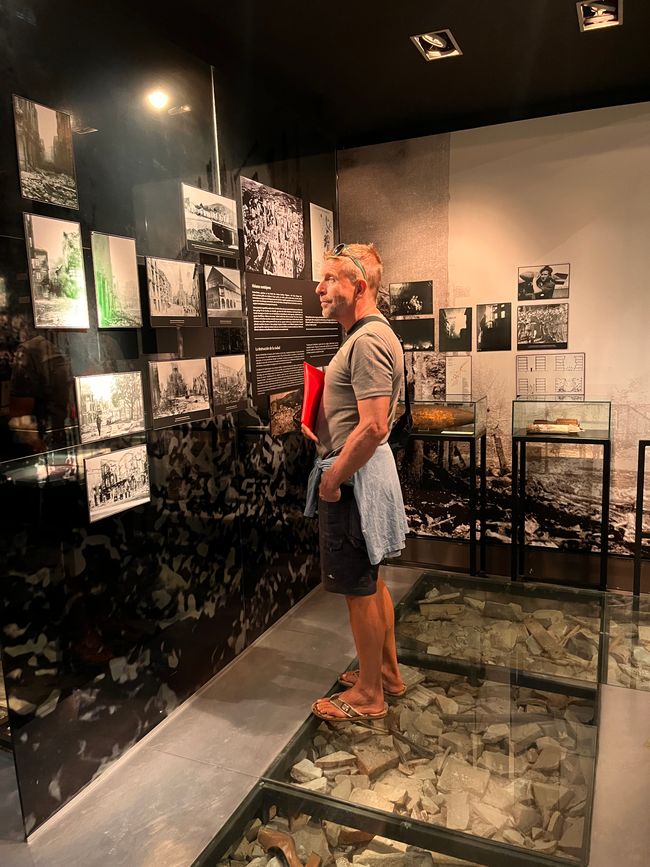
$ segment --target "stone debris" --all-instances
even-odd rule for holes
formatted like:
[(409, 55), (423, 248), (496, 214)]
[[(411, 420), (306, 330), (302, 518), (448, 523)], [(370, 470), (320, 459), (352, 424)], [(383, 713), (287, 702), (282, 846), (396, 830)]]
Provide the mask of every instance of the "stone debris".
[(474, 767), (459, 759), (451, 757), (446, 763), (438, 782), (438, 789), (443, 792), (468, 791), (478, 795), (483, 795), (490, 780), (490, 774), (488, 770)]
[(307, 783), (320, 778), (323, 776), (323, 770), (306, 758), (293, 766), (290, 773), (292, 780), (301, 783)]
[(391, 813), (395, 804), (384, 797), (382, 797), (377, 791), (370, 789), (354, 789), (349, 799), (351, 803)]
[(333, 768), (339, 768), (353, 766), (356, 768), (357, 762), (356, 756), (340, 750), (333, 753), (324, 755), (314, 762), (315, 766), (324, 770), (329, 770)]
[(358, 768), (361, 774), (368, 776), (371, 780), (379, 776), (383, 772), (392, 768), (396, 768), (399, 763), (400, 758), (395, 750), (380, 750), (365, 746), (354, 748), (353, 752), (356, 757)]

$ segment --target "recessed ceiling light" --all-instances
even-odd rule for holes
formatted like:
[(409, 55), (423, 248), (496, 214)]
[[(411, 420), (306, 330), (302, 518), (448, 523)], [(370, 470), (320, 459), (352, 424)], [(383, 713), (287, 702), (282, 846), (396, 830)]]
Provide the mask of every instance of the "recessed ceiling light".
[(429, 61), (451, 57), (456, 57), (463, 54), (449, 29), (445, 29), (426, 33), (410, 37), (412, 41), (426, 60)]
[(579, 0), (576, 5), (580, 28), (581, 32), (586, 32), (621, 25), (623, 21), (623, 0), (604, 0), (604, 2), (589, 2), (589, 0)]
[(156, 110), (160, 110), (164, 109), (169, 101), (169, 96), (163, 90), (155, 90), (147, 94), (147, 100), (152, 108)]

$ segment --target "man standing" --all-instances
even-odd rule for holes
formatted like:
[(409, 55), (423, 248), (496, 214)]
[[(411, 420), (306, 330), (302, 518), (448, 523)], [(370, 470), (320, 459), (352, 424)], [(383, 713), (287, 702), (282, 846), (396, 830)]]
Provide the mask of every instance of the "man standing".
[(318, 456), (309, 481), (306, 515), (313, 515), (318, 508), (322, 583), (327, 591), (345, 595), (359, 662), (359, 672), (346, 672), (339, 681), (348, 688), (330, 699), (318, 699), (311, 708), (316, 716), (328, 720), (380, 719), (387, 713), (384, 695), (398, 696), (406, 691), (398, 667), (395, 643), (393, 603), (385, 583), (378, 576), (379, 563), (387, 556), (397, 556), (404, 546), (407, 527), (399, 481), (392, 452), (387, 442), (395, 414), (403, 379), (403, 356), (400, 342), (375, 304), (382, 277), (382, 261), (373, 245), (340, 245), (325, 254), (321, 280), (316, 289), (323, 316), (341, 323), (348, 336), (329, 365), (314, 433), (303, 425), (303, 434), (317, 443)]

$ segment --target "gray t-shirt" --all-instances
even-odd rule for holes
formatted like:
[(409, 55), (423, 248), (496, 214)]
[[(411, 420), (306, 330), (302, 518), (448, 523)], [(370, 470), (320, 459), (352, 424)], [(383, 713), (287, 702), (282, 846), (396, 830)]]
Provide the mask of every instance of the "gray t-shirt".
[(403, 355), (400, 343), (386, 319), (382, 316), (380, 321), (365, 317), (355, 324), (347, 338), (327, 367), (323, 394), (317, 418), (315, 432), (320, 441), (317, 454), (323, 457), (343, 446), (351, 432), (359, 423), (357, 401), (380, 396), (390, 396), (388, 427), (392, 426), (403, 381)]

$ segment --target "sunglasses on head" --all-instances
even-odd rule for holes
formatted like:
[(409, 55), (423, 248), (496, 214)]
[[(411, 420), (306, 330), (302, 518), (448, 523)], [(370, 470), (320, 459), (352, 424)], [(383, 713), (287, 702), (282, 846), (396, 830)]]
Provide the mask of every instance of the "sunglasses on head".
[(343, 256), (350, 258), (361, 272), (365, 280), (368, 280), (365, 269), (360, 260), (349, 253), (345, 251), (348, 245), (344, 243), (339, 243), (332, 251), (332, 256), (336, 257)]

